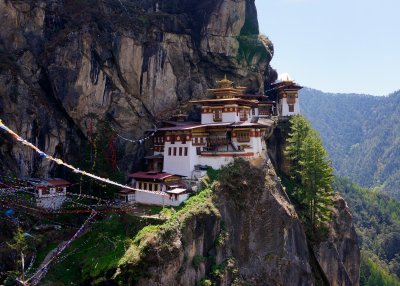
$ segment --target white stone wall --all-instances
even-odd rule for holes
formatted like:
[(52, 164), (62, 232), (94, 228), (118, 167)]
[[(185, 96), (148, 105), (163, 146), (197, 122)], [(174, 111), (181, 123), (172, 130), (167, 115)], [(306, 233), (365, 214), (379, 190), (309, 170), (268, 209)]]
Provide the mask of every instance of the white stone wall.
[(36, 198), (36, 205), (41, 208), (48, 209), (56, 210), (61, 208), (67, 197), (63, 195), (59, 196), (47, 197)]
[(280, 116), (290, 116), (300, 114), (300, 112), (299, 99), (297, 98), (295, 103), (294, 106), (294, 112), (289, 112), (289, 106), (286, 98), (282, 98), (280, 102), (282, 109), (282, 114), (281, 112)]
[(236, 122), (240, 122), (239, 117), (236, 112), (226, 112), (222, 113), (222, 121), (223, 123)]
[(256, 112), (255, 113), (253, 116), (259, 116), (259, 111), (258, 107), (256, 107), (252, 109)]
[[(171, 144), (171, 142), (166, 142), (164, 152), (164, 171), (173, 174), (184, 176), (191, 177), (191, 172), (194, 168), (194, 165), (198, 164), (197, 161), (196, 147), (192, 145), (192, 141), (187, 141), (184, 145), (180, 142), (175, 142), (175, 144)], [(173, 148), (177, 148), (177, 153), (175, 157), (173, 154), (173, 150), (170, 156), (168, 151), (170, 147)], [(188, 146), (188, 156), (184, 156), (184, 148)], [(179, 147), (183, 147), (183, 152), (182, 156), (179, 156)]]
[(232, 138), (232, 142), (235, 147), (238, 148), (238, 146), (243, 145), (249, 145), (252, 147), (248, 148), (244, 148), (245, 152), (252, 152), (256, 155), (265, 151), (266, 151), (266, 147), (261, 137), (250, 137), (250, 141), (246, 142), (239, 142), (238, 143), (237, 138)]
[(255, 153), (255, 155), (256, 155), (263, 152), (267, 150), (263, 149), (264, 147), (262, 143), (262, 141), (263, 141), (261, 137), (251, 137), (250, 140), (250, 145), (252, 145), (252, 151), (250, 151)]
[(39, 197), (42, 198), (51, 197), (59, 195), (59, 196), (66, 195), (66, 187), (63, 187), (61, 192), (57, 192), (56, 189), (57, 188), (49, 188), (49, 194), (45, 194), (44, 195), (43, 190), (40, 189), (38, 193)]
[(199, 164), (202, 165), (207, 165), (213, 168), (214, 169), (220, 169), (221, 167), (233, 162), (234, 158), (232, 157), (212, 156), (200, 156), (199, 159)]
[(178, 196), (177, 195), (178, 199), (175, 199), (175, 195), (170, 195), (166, 193), (161, 194), (159, 193), (136, 191), (135, 194), (135, 199), (136, 203), (144, 204), (148, 205), (169, 206), (179, 206), (183, 201), (187, 200), (188, 196), (188, 194), (183, 194)]
[(201, 116), (201, 123), (204, 124), (215, 123), (213, 119), (213, 114), (211, 113), (202, 113)]

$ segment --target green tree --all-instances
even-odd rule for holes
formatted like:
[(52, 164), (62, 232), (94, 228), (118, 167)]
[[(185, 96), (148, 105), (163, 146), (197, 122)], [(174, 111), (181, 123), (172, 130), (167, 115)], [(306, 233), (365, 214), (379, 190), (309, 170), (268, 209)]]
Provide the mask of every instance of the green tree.
[(321, 224), (330, 220), (331, 209), (333, 198), (332, 181), (333, 183), (333, 170), (329, 159), (327, 153), (322, 144), (322, 141), (316, 131), (312, 129), (310, 129), (300, 149), (300, 156), (298, 164), (300, 165), (301, 188), (302, 200), (308, 211), (308, 217), (313, 230)]
[(308, 120), (299, 115), (291, 118), (290, 122), (291, 128), (285, 152), (291, 162), (291, 176), (296, 184), (292, 195), (305, 209), (305, 217), (308, 221), (310, 226), (314, 230), (326, 222), (330, 220), (331, 209), (333, 198), (332, 184), (333, 180), (333, 170), (329, 159), (327, 153), (322, 144), (322, 140), (316, 131), (312, 129)]
[(291, 131), (287, 140), (287, 147), (285, 151), (286, 155), (292, 163), (291, 170), (291, 176), (297, 183), (301, 182), (300, 174), (301, 170), (301, 167), (299, 163), (302, 152), (301, 148), (306, 137), (311, 128), (310, 124), (304, 117), (300, 115), (296, 115), (291, 118), (290, 123), (290, 127)]
[(15, 251), (16, 253), (16, 265), (20, 266), (21, 279), (24, 280), (24, 257), (26, 256), (29, 249), (29, 245), (27, 240), (23, 231), (20, 227), (18, 227), (16, 232), (14, 235), (12, 242), (8, 243), (8, 247)]

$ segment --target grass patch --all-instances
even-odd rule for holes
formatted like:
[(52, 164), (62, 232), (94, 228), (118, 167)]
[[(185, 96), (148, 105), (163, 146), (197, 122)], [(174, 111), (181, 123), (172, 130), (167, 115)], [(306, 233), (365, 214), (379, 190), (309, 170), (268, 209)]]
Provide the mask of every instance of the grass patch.
[(172, 240), (176, 237), (180, 230), (186, 227), (188, 222), (195, 216), (204, 215), (215, 215), (219, 216), (219, 212), (214, 205), (212, 201), (212, 191), (208, 188), (191, 197), (172, 212), (170, 218), (164, 223), (160, 225), (151, 225), (145, 227), (137, 233), (136, 237), (132, 240), (129, 248), (123, 257), (119, 260), (119, 272), (116, 277), (120, 284), (125, 285), (136, 281), (141, 277), (146, 275), (145, 269), (147, 268), (145, 258), (150, 248), (157, 247), (160, 253), (164, 250), (168, 250), (171, 245)]
[[(108, 281), (113, 280), (123, 285), (134, 284), (139, 278), (147, 275), (148, 264), (145, 260), (148, 253), (156, 247), (158, 251), (168, 251), (172, 246), (171, 240), (175, 239), (180, 230), (185, 228), (191, 219), (195, 216), (203, 215), (207, 216), (212, 215), (220, 216), (212, 200), (212, 190), (207, 188), (192, 196), (178, 207), (152, 207), (152, 213), (157, 212), (168, 219), (160, 225), (160, 220), (142, 219), (127, 215), (111, 215), (96, 223), (90, 231), (75, 241), (71, 245), (63, 255), (63, 259), (51, 269), (44, 282), (53, 283), (61, 282), (67, 285), (75, 285), (79, 283), (92, 284), (94, 285)], [(211, 177), (215, 180), (218, 172), (214, 172)], [(162, 255), (160, 259), (168, 259)]]
[(38, 267), (40, 264), (45, 258), (49, 252), (57, 247), (59, 243), (55, 242), (52, 242), (50, 243), (42, 249), (38, 249), (40, 250), (37, 252), (36, 260), (34, 264), (35, 267)]
[(77, 282), (91, 281), (95, 279), (99, 282), (105, 279), (110, 275), (109, 271), (114, 269), (118, 266), (119, 260), (123, 257), (130, 242), (129, 237), (135, 235), (148, 221), (140, 218), (126, 215), (113, 214), (100, 221), (96, 222), (92, 229), (81, 237), (73, 242), (69, 248), (65, 251), (61, 257), (61, 261), (50, 270), (46, 280), (52, 283), (62, 282), (66, 285), (76, 285)]

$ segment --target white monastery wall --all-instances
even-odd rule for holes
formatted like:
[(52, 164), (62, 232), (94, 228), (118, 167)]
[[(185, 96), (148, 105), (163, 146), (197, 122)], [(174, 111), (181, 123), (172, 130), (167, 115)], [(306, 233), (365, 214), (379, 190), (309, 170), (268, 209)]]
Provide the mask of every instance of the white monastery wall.
[(300, 110), (299, 101), (297, 98), (296, 101), (294, 105), (294, 112), (289, 112), (289, 106), (286, 98), (283, 98), (281, 101), (282, 108), (282, 112), (281, 116), (290, 116), (300, 114)]
[(148, 192), (136, 191), (135, 194), (135, 200), (137, 203), (150, 205), (169, 206), (178, 206), (184, 201), (188, 198), (188, 194), (183, 194), (178, 196), (178, 200), (177, 198), (176, 200), (174, 195), (156, 193)]
[(61, 196), (46, 197), (36, 198), (36, 205), (41, 208), (48, 209), (56, 210), (61, 208), (67, 197), (63, 195)]
[(213, 114), (211, 113), (202, 113), (201, 116), (201, 123), (204, 124), (215, 123), (213, 119)]
[(220, 169), (221, 167), (233, 162), (234, 158), (233, 157), (213, 156), (200, 156), (198, 161), (200, 165), (207, 165), (213, 168), (214, 169)]
[(233, 122), (237, 122), (239, 121), (239, 117), (236, 112), (225, 112), (223, 113), (222, 114), (222, 122), (224, 123)]
[[(175, 144), (171, 144), (170, 142), (165, 142), (164, 157), (164, 171), (173, 174), (190, 177), (191, 176), (191, 172), (194, 168), (197, 163), (196, 147), (192, 146), (191, 141), (187, 141), (184, 145), (180, 142), (175, 142)], [(188, 150), (187, 156), (184, 156), (185, 148), (187, 146)], [(182, 156), (179, 155), (179, 148), (182, 148)], [(169, 153), (169, 148), (172, 148), (171, 155)], [(174, 148), (176, 148), (176, 155), (174, 155)]]

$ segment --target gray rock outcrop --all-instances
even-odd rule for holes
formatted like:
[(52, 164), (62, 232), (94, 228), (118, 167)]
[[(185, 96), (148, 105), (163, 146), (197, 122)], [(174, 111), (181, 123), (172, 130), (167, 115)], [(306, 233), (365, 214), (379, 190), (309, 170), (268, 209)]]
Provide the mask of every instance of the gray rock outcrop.
[[(103, 1), (93, 0), (87, 1), (69, 0), (65, 1), (47, 0), (33, 1), (0, 0), (0, 20), (2, 27), (0, 34), (0, 116), (7, 125), (48, 153), (65, 159), (70, 162), (76, 162), (82, 150), (82, 142), (86, 142), (98, 119), (110, 122), (123, 136), (139, 139), (147, 129), (167, 118), (191, 99), (207, 96), (207, 88), (214, 87), (216, 79), (222, 78), (225, 74), (239, 85), (248, 86), (251, 91), (263, 90), (264, 82), (270, 80), (264, 75), (270, 75), (269, 63), (273, 54), (273, 46), (267, 38), (259, 35), (256, 11), (254, 1), (239, 0), (173, 1), (143, 1), (139, 0)], [(57, 173), (56, 167), (15, 142), (1, 140), (0, 145), (0, 158), (4, 164), (0, 168), (21, 176), (40, 176)], [(143, 146), (129, 144), (120, 140), (118, 144), (125, 156), (119, 160), (119, 167), (124, 171), (136, 169), (144, 155)]]

